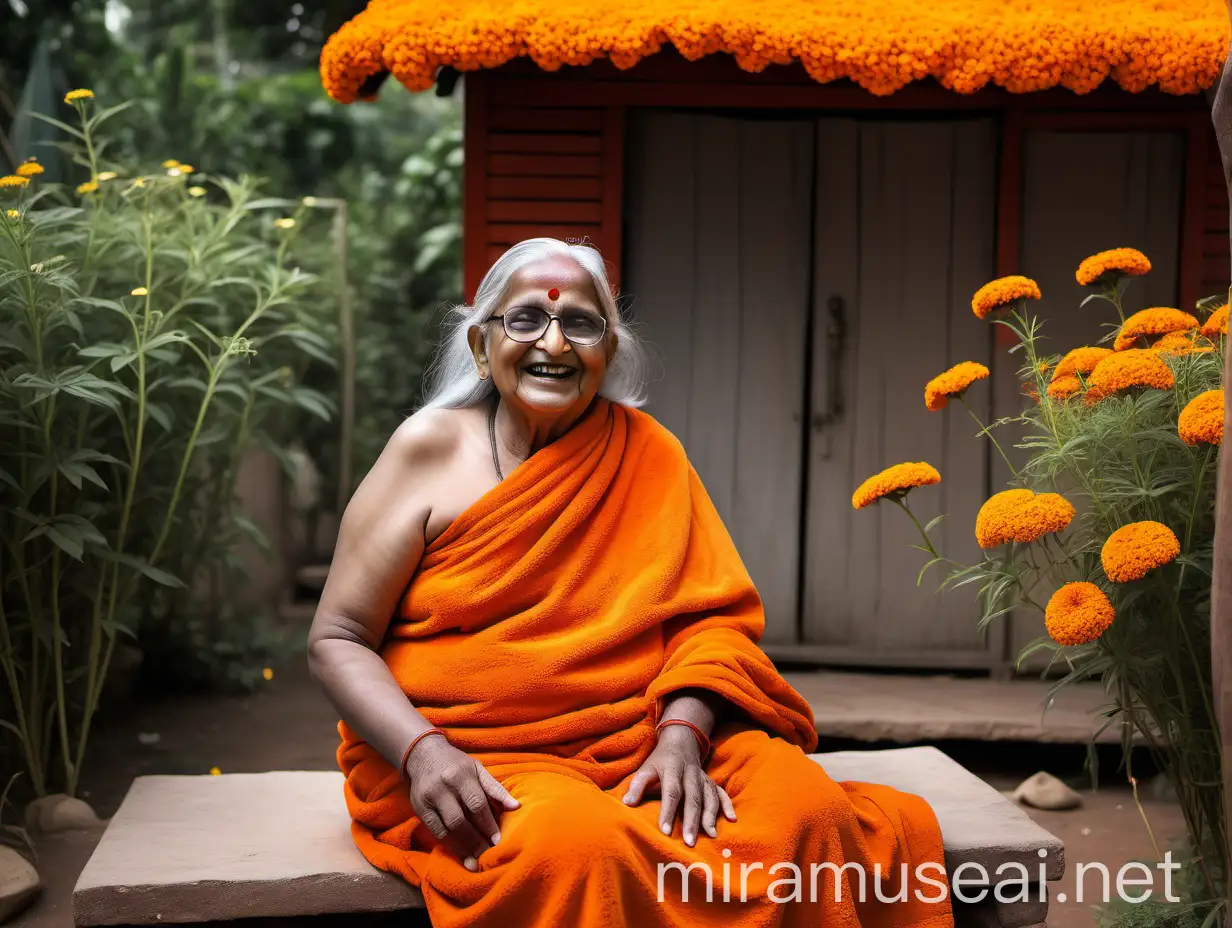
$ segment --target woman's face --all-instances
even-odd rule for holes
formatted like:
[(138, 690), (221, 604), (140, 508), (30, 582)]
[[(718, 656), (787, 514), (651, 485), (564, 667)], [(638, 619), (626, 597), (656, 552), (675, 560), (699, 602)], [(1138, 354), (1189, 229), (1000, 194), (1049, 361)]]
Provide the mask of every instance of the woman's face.
[[(495, 319), (482, 326), (471, 327), (470, 342), (480, 374), (490, 376), (505, 402), (520, 408), (523, 413), (536, 419), (584, 408), (597, 393), (617, 342), (609, 319), (604, 337), (595, 345), (576, 344), (565, 337), (560, 321), (551, 320), (546, 331), (534, 342), (521, 342), (507, 335), (504, 320)], [(576, 261), (566, 256), (553, 256), (525, 266), (512, 276), (506, 297), (494, 316), (510, 315), (509, 324), (515, 328), (535, 315), (525, 310), (536, 308), (558, 316), (589, 314), (597, 321), (605, 318), (591, 277)]]

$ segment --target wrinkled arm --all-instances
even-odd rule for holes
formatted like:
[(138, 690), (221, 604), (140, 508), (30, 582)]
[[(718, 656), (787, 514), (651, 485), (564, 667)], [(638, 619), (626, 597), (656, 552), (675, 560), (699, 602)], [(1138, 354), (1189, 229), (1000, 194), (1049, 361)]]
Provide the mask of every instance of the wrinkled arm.
[(425, 547), (424, 530), (430, 507), (422, 492), (423, 476), (446, 451), (447, 437), (434, 433), (432, 419), (410, 419), (399, 428), (357, 490), (344, 513), (330, 570), (308, 638), (309, 668), (344, 721), (396, 768), (413, 738), (431, 726), (411, 704), (378, 652), (397, 605), (417, 566)]

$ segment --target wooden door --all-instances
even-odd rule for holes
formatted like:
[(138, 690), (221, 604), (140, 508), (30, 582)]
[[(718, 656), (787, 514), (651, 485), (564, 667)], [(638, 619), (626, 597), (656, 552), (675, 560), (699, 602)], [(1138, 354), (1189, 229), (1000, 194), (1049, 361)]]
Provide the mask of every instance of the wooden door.
[[(977, 631), (978, 612), (969, 590), (938, 594), (941, 572), (930, 573), (918, 588), (915, 578), (928, 556), (910, 547), (919, 537), (903, 511), (890, 503), (855, 512), (851, 493), (864, 478), (903, 461), (928, 461), (942, 472), (942, 484), (914, 493), (910, 504), (923, 524), (943, 511), (949, 516), (932, 534), (938, 549), (960, 561), (979, 559), (972, 526), (988, 487), (989, 456), (966, 409), (957, 403), (937, 414), (925, 411), (924, 386), (929, 379), (961, 360), (989, 361), (990, 329), (970, 312), (970, 295), (993, 275), (996, 139), (993, 120), (881, 121), (822, 119), (817, 126), (817, 161), (814, 310), (804, 589), (802, 655), (829, 662), (891, 666), (986, 667), (1000, 660)], [(970, 390), (970, 405), (986, 420), (992, 404), (986, 383)]]
[[(1043, 297), (1036, 309), (1043, 322), (1044, 353), (1062, 353), (1074, 347), (1097, 344), (1108, 331), (1104, 324), (1117, 322), (1115, 310), (1102, 300), (1079, 305), (1091, 291), (1077, 285), (1074, 272), (1082, 259), (1095, 252), (1118, 247), (1135, 247), (1147, 254), (1154, 266), (1149, 275), (1134, 282), (1126, 295), (1126, 314), (1150, 306), (1177, 306), (1180, 228), (1185, 158), (1184, 137), (1179, 131), (1091, 132), (1028, 130), (1024, 133), (1019, 268), (1039, 283)], [(1017, 376), (1018, 355), (1009, 356), (1003, 347), (998, 350), (995, 370), (997, 415), (1015, 415), (1024, 401)], [(1044, 634), (1042, 616), (1019, 609), (1011, 618), (1010, 658), (1015, 657), (1027, 643)], [(1023, 456), (1011, 443), (1002, 442), (1017, 467)], [(1003, 487), (1007, 469), (997, 461), (997, 487)]]
[(631, 315), (662, 361), (661, 377), (652, 385), (648, 410), (679, 437), (730, 532), (765, 604), (767, 621), (766, 643), (797, 640), (805, 355), (809, 300), (812, 127), (808, 121), (758, 121), (662, 111), (633, 111), (628, 125), (624, 293), (631, 299)]

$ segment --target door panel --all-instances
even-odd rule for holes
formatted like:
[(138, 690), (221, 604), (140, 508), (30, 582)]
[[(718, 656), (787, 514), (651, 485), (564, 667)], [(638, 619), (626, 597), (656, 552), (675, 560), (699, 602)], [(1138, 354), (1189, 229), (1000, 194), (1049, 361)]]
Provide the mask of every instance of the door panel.
[[(1102, 300), (1079, 306), (1091, 291), (1078, 285), (1073, 274), (1081, 260), (1092, 253), (1116, 247), (1135, 247), (1149, 255), (1153, 271), (1133, 283), (1126, 295), (1126, 314), (1150, 306), (1176, 306), (1184, 156), (1184, 138), (1175, 132), (1080, 132), (1030, 131), (1024, 134), (1022, 217), (1020, 259), (1022, 273), (1038, 281), (1043, 297), (1037, 306), (1046, 339), (1041, 350), (1046, 354), (1061, 353), (1078, 346), (1095, 345), (1108, 330), (1103, 324), (1116, 322), (1116, 311)], [(998, 350), (995, 378), (998, 415), (1014, 415), (1024, 401), (1016, 374), (1020, 361), (1003, 348)], [(1041, 615), (1020, 610), (1012, 615), (1011, 657), (1026, 644), (1045, 633)], [(1011, 441), (1002, 443), (1017, 467), (1024, 455)], [(1008, 469), (998, 460), (995, 472), (1001, 488)]]
[(766, 643), (797, 641), (805, 344), (808, 308), (810, 195), (812, 183), (812, 130), (809, 122), (747, 120), (658, 111), (635, 111), (629, 115), (625, 264), (633, 319), (662, 361), (662, 376), (652, 385), (647, 410), (680, 438), (734, 540), (766, 604)]
[[(967, 590), (955, 595), (934, 592), (942, 574), (933, 571), (918, 588), (915, 577), (928, 556), (909, 547), (919, 539), (905, 513), (891, 504), (854, 512), (849, 498), (864, 478), (900, 461), (929, 461), (942, 472), (942, 484), (914, 493), (910, 505), (923, 523), (942, 511), (949, 515), (931, 536), (940, 550), (960, 560), (978, 557), (972, 525), (987, 488), (988, 449), (973, 437), (976, 426), (960, 403), (938, 414), (925, 411), (922, 391), (927, 380), (959, 361), (989, 359), (989, 331), (970, 311), (970, 295), (992, 275), (996, 134), (992, 121), (882, 122), (826, 119), (818, 127), (812, 404), (815, 413), (810, 440), (803, 627), (813, 654), (836, 662), (981, 666), (996, 660), (976, 630), (977, 611)], [(830, 300), (839, 298), (845, 308), (846, 337), (837, 349), (828, 324)], [(991, 409), (987, 386), (972, 389), (971, 405), (983, 417)]]

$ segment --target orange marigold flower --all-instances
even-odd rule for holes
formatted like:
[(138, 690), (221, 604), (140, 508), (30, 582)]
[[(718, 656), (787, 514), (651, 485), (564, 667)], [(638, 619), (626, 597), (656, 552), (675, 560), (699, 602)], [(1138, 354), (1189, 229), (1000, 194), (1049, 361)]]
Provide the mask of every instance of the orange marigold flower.
[(1098, 362), (1088, 377), (1086, 399), (1087, 403), (1094, 403), (1106, 397), (1135, 388), (1171, 389), (1175, 383), (1174, 375), (1166, 363), (1154, 352), (1148, 349), (1130, 349), (1120, 352), (1115, 352)]
[(1052, 374), (1054, 381), (1063, 377), (1079, 374), (1087, 374), (1091, 372), (1098, 362), (1112, 353), (1111, 349), (1099, 347), (1084, 347), (1071, 349), (1061, 360)]
[(16, 168), (16, 174), (20, 176), (31, 177), (44, 173), (45, 169), (35, 161), (31, 160), (23, 163)]
[(1192, 315), (1173, 308), (1156, 307), (1139, 311), (1126, 319), (1120, 328), (1114, 344), (1114, 350), (1121, 351), (1134, 347), (1138, 339), (1197, 328), (1198, 320)]
[(990, 312), (1020, 299), (1041, 299), (1041, 294), (1037, 283), (1029, 278), (1023, 276), (1013, 275), (994, 280), (981, 287), (973, 296), (972, 307), (974, 314), (983, 320)]
[(89, 89), (82, 88), (69, 91), (64, 98), (64, 103), (71, 103), (77, 100), (92, 99), (95, 95), (93, 91)]
[(534, 1), (504, 6), (487, 2), (434, 3), (427, 0), (375, 0), (328, 39), (320, 59), (321, 80), (331, 97), (348, 103), (374, 96), (372, 78), (389, 73), (414, 91), (430, 89), (442, 65), (466, 72), (525, 57), (548, 72), (605, 58), (622, 70), (672, 44), (690, 62), (723, 52), (749, 73), (795, 62), (817, 83), (846, 79), (876, 95), (889, 95), (911, 82), (931, 78), (953, 92), (971, 94), (990, 84), (1023, 94), (1061, 86), (1074, 93), (1087, 93), (1109, 79), (1131, 93), (1155, 85), (1168, 94), (1195, 94), (1218, 81), (1227, 50), (1227, 12), (1214, 0), (1033, 0), (1029, 3), (982, 0), (926, 5), (900, 0), (867, 4), (852, 0), (779, 0), (773, 3), (715, 2), (676, 4), (639, 0), (592, 0), (586, 4)]
[(975, 381), (987, 378), (991, 372), (987, 367), (976, 362), (961, 362), (929, 381), (925, 390), (926, 408), (931, 411), (938, 411), (945, 408), (950, 397), (959, 398)]
[(1007, 490), (996, 494), (983, 504), (977, 516), (975, 531), (977, 540), (982, 548), (993, 548), (1011, 541), (1027, 543), (1035, 541), (1047, 534), (1064, 530), (1071, 522), (1075, 514), (1074, 506), (1057, 493), (1038, 494), (1028, 489), (1020, 488)]
[(1067, 399), (1080, 392), (1082, 388), (1082, 382), (1078, 376), (1073, 374), (1069, 374), (1059, 377), (1054, 377), (1048, 386), (1047, 392), (1050, 397), (1057, 400)]
[(1197, 329), (1192, 329), (1167, 333), (1161, 337), (1151, 346), (1151, 350), (1162, 356), (1201, 353), (1208, 353), (1214, 350), (1205, 338), (1200, 338)]
[(1132, 248), (1117, 248), (1095, 254), (1083, 260), (1076, 271), (1077, 282), (1083, 286), (1093, 286), (1123, 276), (1143, 276), (1151, 270), (1151, 261), (1141, 252)]
[(1224, 428), (1225, 412), (1224, 393), (1222, 389), (1215, 389), (1198, 394), (1183, 409), (1178, 420), (1178, 434), (1187, 445), (1205, 444), (1221, 445)]
[(852, 497), (852, 504), (855, 509), (861, 509), (883, 498), (899, 499), (906, 495), (910, 490), (920, 486), (932, 485), (940, 482), (940, 474), (933, 466), (923, 462), (897, 464), (864, 481), (857, 489)]
[(1150, 571), (1173, 561), (1180, 553), (1180, 544), (1174, 532), (1164, 524), (1153, 521), (1142, 521), (1129, 524), (1118, 529), (1109, 536), (1102, 548), (1101, 559), (1104, 571), (1110, 580), (1120, 583), (1141, 579)]
[(28, 177), (20, 175), (6, 175), (0, 177), (0, 188), (16, 188), (28, 186), (30, 182)]
[(1225, 304), (1213, 312), (1206, 320), (1201, 327), (1201, 334), (1210, 339), (1216, 339), (1221, 336), (1226, 336), (1228, 332), (1229, 306)]
[(1065, 584), (1052, 595), (1045, 609), (1045, 623), (1047, 632), (1053, 640), (1062, 645), (1071, 646), (1089, 643), (1098, 639), (1114, 620), (1115, 611), (1109, 599), (1099, 587), (1090, 582), (1080, 581)]

